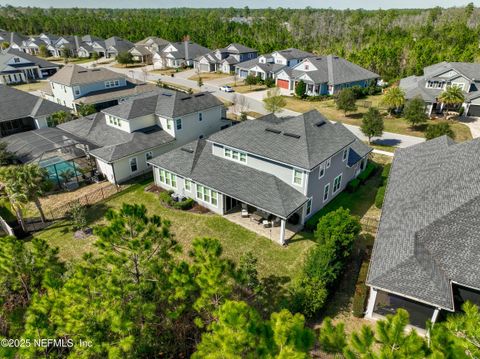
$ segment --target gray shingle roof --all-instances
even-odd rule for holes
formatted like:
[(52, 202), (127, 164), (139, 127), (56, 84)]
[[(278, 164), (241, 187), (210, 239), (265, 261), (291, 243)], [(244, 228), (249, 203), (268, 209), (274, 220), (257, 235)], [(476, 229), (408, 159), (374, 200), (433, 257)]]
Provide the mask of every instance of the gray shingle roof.
[(140, 131), (129, 133), (107, 125), (104, 113), (98, 113), (93, 115), (85, 117), (62, 124), (57, 127), (64, 131), (74, 135), (98, 147), (90, 151), (92, 155), (101, 159), (107, 162), (111, 162), (139, 152), (158, 147), (176, 140), (172, 136), (158, 127), (149, 129), (148, 134)]
[(327, 55), (329, 56), (315, 57), (310, 57), (303, 61), (308, 61), (317, 68), (317, 70), (311, 71), (306, 71), (298, 70), (294, 67), (291, 74), (294, 78), (298, 78), (304, 74), (308, 75), (315, 83), (327, 83), (330, 85), (336, 85), (358, 81), (378, 79), (381, 76), (335, 55)]
[(273, 52), (279, 54), (283, 57), (287, 59), (303, 59), (309, 57), (315, 56), (315, 54), (298, 49), (294, 48), (289, 48), (287, 49), (275, 51)]
[(227, 46), (224, 50), (230, 53), (240, 54), (244, 53), (257, 52), (257, 50), (253, 48), (248, 47), (241, 44), (235, 43), (231, 43), (231, 44)]
[(182, 92), (161, 89), (157, 87), (154, 91), (132, 98), (116, 106), (104, 110), (105, 113), (125, 119), (131, 119), (150, 114), (171, 118), (177, 117), (222, 105), (221, 101), (210, 93), (205, 92), (194, 94), (186, 94)]
[(480, 63), (452, 62), (442, 62), (424, 68), (424, 75), (428, 77), (433, 77), (441, 74), (450, 70), (454, 70), (465, 76), (471, 80), (480, 78)]
[(56, 73), (50, 77), (50, 81), (68, 86), (93, 83), (101, 81), (118, 79), (125, 78), (125, 75), (121, 74), (105, 68), (88, 69), (79, 65), (71, 64), (66, 65)]
[(12, 120), (27, 117), (34, 117), (36, 118), (52, 114), (59, 111), (71, 112), (68, 108), (53, 102), (38, 97), (26, 92), (22, 91), (0, 84), (0, 122)]
[(60, 68), (60, 65), (50, 62), (32, 55), (26, 53), (22, 51), (10, 48), (5, 51), (0, 51), (0, 70), (4, 65), (5, 67), (7, 62), (14, 57), (19, 57), (24, 59), (37, 66), (42, 69), (45, 68)]
[(113, 49), (118, 53), (127, 52), (136, 45), (133, 44), (133, 43), (127, 40), (114, 36), (105, 40), (105, 47), (109, 50)]
[(451, 282), (455, 282), (464, 285), (479, 288), (480, 284), (479, 260), (480, 256), (480, 236), (478, 230), (480, 223), (480, 185), (478, 181), (480, 177), (480, 139), (456, 144), (445, 136), (405, 149), (400, 149), (396, 152), (392, 167), (382, 210), (382, 216), (372, 256), (367, 283), (372, 286), (412, 298), (440, 307), (453, 310)]
[(256, 66), (257, 66), (267, 73), (269, 72), (274, 73), (274, 74), (279, 72), (283, 69), (288, 67), (287, 65), (277, 64), (268, 62), (266, 63), (261, 63), (259, 62), (259, 58), (255, 58), (255, 59), (250, 60), (239, 63), (234, 66), (242, 69), (246, 69), (248, 70)]
[(303, 205), (308, 200), (303, 194), (279, 179), (275, 176), (229, 160), (216, 156), (212, 154), (212, 144), (203, 140), (197, 140), (179, 148), (157, 157), (150, 161), (152, 164), (193, 180), (211, 188), (281, 217), (286, 218)]
[[(276, 119), (272, 115), (252, 121), (247, 121), (235, 126), (216, 133), (210, 136), (209, 140), (262, 156), (274, 160), (291, 165), (310, 170), (347, 146), (360, 140), (340, 124), (333, 124), (317, 111), (313, 110), (301, 115), (286, 119)], [(270, 128), (276, 132), (269, 131)]]
[(426, 81), (423, 76), (411, 76), (401, 79), (400, 82), (399, 87), (403, 89), (405, 93), (405, 98), (410, 100), (411, 99), (418, 97), (422, 98), (425, 102), (435, 102), (437, 97), (442, 93), (443, 89), (431, 89), (425, 87)]
[[(211, 50), (196, 43), (189, 41), (188, 44), (188, 60), (193, 59), (211, 52)], [(163, 51), (164, 55), (170, 54), (176, 59), (185, 59), (186, 54), (185, 53), (185, 42), (177, 42), (169, 44), (173, 45), (178, 51), (168, 52)]]

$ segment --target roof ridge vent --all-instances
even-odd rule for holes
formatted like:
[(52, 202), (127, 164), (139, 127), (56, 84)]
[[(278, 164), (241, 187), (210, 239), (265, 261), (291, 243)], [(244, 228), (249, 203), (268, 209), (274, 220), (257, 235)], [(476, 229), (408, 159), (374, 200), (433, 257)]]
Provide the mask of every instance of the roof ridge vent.
[(266, 130), (265, 131), (277, 134), (281, 134), (281, 131), (280, 130), (268, 127), (264, 129)]
[(183, 101), (183, 100), (187, 100), (193, 98), (190, 96), (180, 99)]
[(301, 136), (300, 135), (287, 132), (284, 132), (283, 135), (285, 136), (294, 138), (299, 139)]
[(186, 148), (185, 147), (181, 148), (182, 151), (192, 154), (194, 153), (194, 150), (190, 148)]
[(324, 125), (326, 122), (323, 120), (321, 120), (316, 123), (315, 124), (316, 127), (320, 127)]

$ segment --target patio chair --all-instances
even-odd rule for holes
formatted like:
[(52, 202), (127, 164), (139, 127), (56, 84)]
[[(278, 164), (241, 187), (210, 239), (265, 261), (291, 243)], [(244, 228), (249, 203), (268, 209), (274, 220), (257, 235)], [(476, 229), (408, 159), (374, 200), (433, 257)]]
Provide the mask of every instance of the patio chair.
[(266, 228), (270, 228), (271, 226), (271, 222), (267, 220), (263, 220), (263, 227)]
[(273, 227), (279, 227), (281, 223), (281, 219), (277, 217), (273, 220), (272, 225), (273, 223)]
[(249, 216), (248, 210), (247, 209), (243, 209), (242, 208), (241, 213), (242, 218), (248, 218)]

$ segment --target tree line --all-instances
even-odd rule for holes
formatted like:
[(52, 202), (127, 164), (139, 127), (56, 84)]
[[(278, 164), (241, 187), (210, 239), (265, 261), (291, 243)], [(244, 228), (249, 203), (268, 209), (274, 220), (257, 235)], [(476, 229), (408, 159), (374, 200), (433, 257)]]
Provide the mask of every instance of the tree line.
[[(261, 54), (290, 47), (294, 47), (324, 55), (334, 53), (378, 73), (388, 81), (414, 74), (420, 75), (424, 67), (442, 61), (459, 61), (472, 62), (477, 60), (479, 54), (480, 10), (470, 4), (465, 7), (445, 9), (438, 7), (432, 9), (384, 10), (368, 11), (364, 10), (302, 9), (248, 9), (191, 9), (187, 8), (165, 9), (64, 9), (18, 8), (10, 6), (0, 7), (0, 28), (32, 35), (44, 32), (62, 35), (79, 35), (90, 34), (106, 38), (116, 35), (135, 42), (149, 36), (158, 36), (171, 41), (181, 41), (185, 35), (189, 35), (193, 41), (212, 49), (223, 47), (232, 42), (238, 42), (258, 49)], [(241, 16), (245, 21), (235, 21)]]

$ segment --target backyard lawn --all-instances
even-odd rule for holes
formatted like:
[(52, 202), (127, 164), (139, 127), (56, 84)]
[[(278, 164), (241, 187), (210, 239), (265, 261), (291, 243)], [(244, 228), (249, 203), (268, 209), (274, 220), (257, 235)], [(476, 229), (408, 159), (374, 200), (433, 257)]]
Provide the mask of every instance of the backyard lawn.
[[(183, 257), (188, 253), (193, 239), (199, 237), (210, 237), (219, 239), (223, 246), (225, 257), (237, 261), (245, 252), (252, 251), (258, 258), (258, 268), (260, 275), (265, 276), (273, 275), (293, 277), (299, 272), (305, 253), (313, 244), (310, 233), (303, 233), (297, 234), (289, 245), (284, 248), (266, 238), (260, 236), (215, 214), (198, 214), (165, 208), (160, 203), (155, 194), (144, 191), (146, 183), (135, 185), (103, 202), (89, 208), (89, 225), (94, 226), (102, 223), (105, 211), (109, 208), (119, 208), (122, 203), (132, 203), (144, 204), (148, 209), (150, 214), (156, 214), (172, 222), (172, 230), (176, 239), (183, 246)], [(34, 235), (34, 237), (43, 238), (51, 245), (59, 248), (62, 259), (67, 260), (77, 260), (86, 252), (95, 250), (93, 244), (95, 240), (93, 236), (86, 239), (74, 239), (70, 221), (62, 221)]]
[[(345, 116), (344, 112), (337, 109), (334, 100), (316, 101), (305, 101), (294, 97), (288, 96), (284, 97), (287, 103), (286, 108), (295, 111), (302, 113), (314, 109), (316, 109), (324, 115), (330, 120), (337, 121), (353, 125), (360, 126), (362, 121), (362, 115), (367, 111), (369, 106), (377, 107), (384, 111), (386, 111), (381, 104), (382, 95), (375, 95), (357, 101), (358, 110)], [(419, 129), (412, 129), (410, 125), (404, 118), (390, 117), (384, 117), (384, 131), (420, 137), (424, 137), (425, 126)], [(460, 142), (472, 139), (472, 135), (467, 125), (451, 120), (449, 121), (456, 136), (455, 140)], [(437, 120), (429, 120), (428, 124), (443, 122), (444, 120), (439, 119)]]

